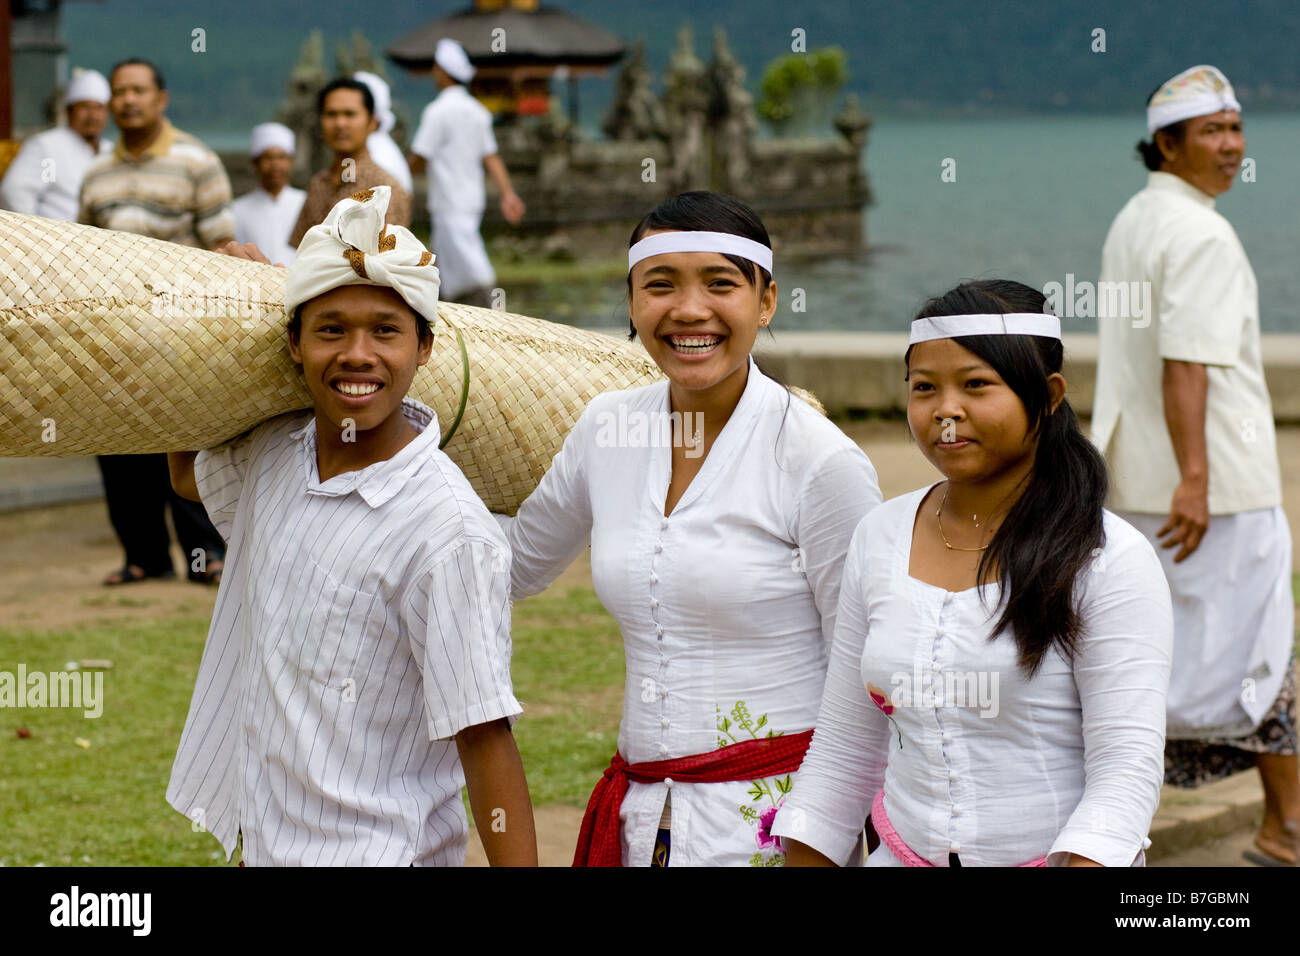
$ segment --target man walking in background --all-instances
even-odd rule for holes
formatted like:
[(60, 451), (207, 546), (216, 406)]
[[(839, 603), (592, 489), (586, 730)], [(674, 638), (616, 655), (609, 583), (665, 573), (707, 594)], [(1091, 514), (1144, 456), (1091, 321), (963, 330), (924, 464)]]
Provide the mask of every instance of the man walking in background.
[(112, 144), (101, 138), (108, 117), (109, 86), (103, 75), (91, 69), (76, 72), (69, 84), (65, 95), (67, 126), (49, 129), (28, 138), (6, 172), (0, 185), (0, 205), (15, 212), (74, 222), (78, 215), (81, 183), (86, 170), (95, 158), (111, 149)]
[[(139, 234), (191, 246), (212, 249), (234, 239), (230, 182), (217, 156), (195, 137), (174, 128), (165, 117), (168, 96), (162, 75), (150, 61), (128, 58), (110, 72), (110, 108), (121, 136), (113, 151), (93, 161), (82, 182), (79, 219), (85, 224)], [(188, 567), (188, 579), (202, 583), (218, 583), (226, 547), (201, 505), (184, 499), (172, 490), (165, 454), (99, 456), (111, 523), (125, 550), (124, 566), (104, 579), (108, 586), (174, 576), (164, 505), (171, 503), (173, 521)]]
[(1112, 225), (1103, 250), (1102, 283), (1145, 283), (1152, 306), (1148, 315), (1101, 316), (1093, 439), (1108, 459), (1112, 482), (1110, 506), (1157, 545), (1173, 597), (1175, 646), (1167, 715), (1166, 783), (1191, 787), (1256, 765), (1265, 791), (1264, 818), (1249, 859), (1268, 865), (1293, 865), (1300, 856), (1300, 778), (1297, 757), (1290, 530), (1283, 510), (1273, 414), (1262, 368), (1257, 287), (1253, 271), (1232, 225), (1214, 209), (1215, 197), (1231, 188), (1245, 149), (1239, 104), (1225, 76), (1212, 66), (1196, 66), (1168, 80), (1150, 98), (1147, 111), (1151, 141), (1137, 146), (1150, 172), (1147, 186), (1127, 203)]
[(481, 236), (480, 227), (485, 204), (484, 170), (491, 174), (501, 194), (501, 212), (512, 225), (521, 221), (526, 207), (513, 190), (493, 134), (491, 113), (465, 88), (475, 71), (461, 45), (444, 37), (435, 48), (434, 80), (441, 93), (425, 108), (411, 145), (411, 168), (418, 173), (428, 167), (428, 198), (431, 221), (431, 249), (437, 257), (444, 300), (491, 308), (491, 291), (497, 280)]

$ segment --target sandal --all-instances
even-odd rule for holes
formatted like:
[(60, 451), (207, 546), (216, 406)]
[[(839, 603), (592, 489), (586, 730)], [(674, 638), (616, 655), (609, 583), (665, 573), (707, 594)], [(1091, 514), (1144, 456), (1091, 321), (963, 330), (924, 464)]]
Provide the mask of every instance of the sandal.
[(1288, 821), (1282, 825), (1297, 855), (1297, 859), (1287, 860), (1277, 856), (1260, 844), (1257, 836), (1254, 842), (1254, 848), (1243, 851), (1243, 856), (1248, 860), (1260, 866), (1275, 867), (1295, 867), (1300, 866), (1300, 828), (1295, 821)]
[(175, 573), (173, 569), (168, 569), (162, 572), (154, 574), (147, 573), (140, 567), (127, 563), (119, 570), (111, 573), (101, 582), (105, 586), (116, 586), (133, 583), (150, 579), (175, 579)]

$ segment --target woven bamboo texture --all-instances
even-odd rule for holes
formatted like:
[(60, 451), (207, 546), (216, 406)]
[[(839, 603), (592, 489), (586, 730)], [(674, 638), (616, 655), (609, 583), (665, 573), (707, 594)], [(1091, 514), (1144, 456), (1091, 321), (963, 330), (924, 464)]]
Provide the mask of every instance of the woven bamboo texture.
[[(151, 453), (212, 447), (272, 417), (311, 406), (310, 395), (285, 346), (284, 270), (130, 234), (0, 211), (0, 457)], [(582, 410), (597, 393), (646, 385), (663, 377), (641, 346), (593, 332), (503, 312), (440, 302), (439, 319), (457, 326), (465, 339), (470, 363), (470, 394), (463, 418), (446, 449), (491, 510), (511, 514), (536, 486)], [(462, 388), (462, 359), (455, 334), (441, 324), (430, 363), (418, 371), (409, 394), (433, 408), (444, 430), (454, 420)]]

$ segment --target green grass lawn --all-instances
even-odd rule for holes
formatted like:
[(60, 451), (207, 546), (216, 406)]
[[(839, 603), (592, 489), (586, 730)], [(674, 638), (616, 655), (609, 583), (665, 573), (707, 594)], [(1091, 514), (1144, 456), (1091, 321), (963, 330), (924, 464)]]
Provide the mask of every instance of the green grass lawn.
[[(20, 662), (31, 672), (63, 671), (68, 661), (108, 659), (113, 667), (103, 671), (103, 714), (92, 720), (78, 710), (48, 708), (0, 709), (0, 865), (225, 865), (218, 843), (165, 803), (164, 794), (186, 714), (207, 629), (206, 617), (182, 617), (59, 631), (0, 630), (0, 671), (16, 672)], [(560, 803), (583, 805), (615, 748), (624, 673), (620, 633), (589, 588), (573, 588), (562, 596), (538, 596), (514, 605), (514, 681), (526, 713), (514, 728), (535, 804)], [(26, 739), (17, 734), (19, 726), (31, 732)]]

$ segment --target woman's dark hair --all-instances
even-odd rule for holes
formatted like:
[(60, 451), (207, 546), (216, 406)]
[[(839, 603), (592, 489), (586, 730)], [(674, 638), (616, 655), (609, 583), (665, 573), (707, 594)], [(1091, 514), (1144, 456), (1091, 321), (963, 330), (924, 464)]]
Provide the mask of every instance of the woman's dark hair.
[[(734, 197), (708, 191), (698, 190), (681, 193), (663, 202), (648, 213), (635, 227), (629, 240), (629, 248), (651, 230), (712, 231), (741, 236), (771, 248), (770, 237), (759, 217), (749, 205)], [(735, 254), (724, 254), (725, 258), (741, 272), (752, 287), (758, 279), (760, 295), (772, 281), (771, 273), (749, 260)], [(630, 326), (629, 340), (635, 338), (635, 326)], [(630, 269), (627, 280), (629, 296), (631, 292)]]
[(340, 77), (331, 81), (320, 90), (317, 97), (317, 113), (319, 117), (323, 113), (325, 101), (329, 93), (342, 89), (353, 90), (360, 94), (365, 108), (368, 115), (373, 116), (375, 111), (375, 104), (373, 94), (368, 86), (363, 82), (350, 77)]
[[(976, 576), (982, 587), (996, 567), (1002, 591), (994, 637), (1010, 628), (1017, 644), (1019, 664), (1028, 677), (1034, 675), (1050, 648), (1056, 647), (1068, 660), (1074, 653), (1082, 626), (1075, 602), (1076, 578), (1104, 544), (1102, 509), (1109, 485), (1104, 459), (1081, 431), (1076, 415), (1065, 398), (1052, 412), (1047, 379), (1062, 369), (1063, 349), (1061, 341), (1037, 335), (975, 335), (958, 337), (953, 340), (989, 364), (1022, 401), (1031, 432), (1038, 440), (1033, 468), (1026, 488), (1008, 513), (979, 562)], [(971, 281), (928, 301), (917, 313), (915, 318), (971, 314), (1046, 312), (1044, 295), (1010, 279)]]
[[(1139, 141), (1136, 145), (1136, 149), (1146, 168), (1150, 171), (1159, 171), (1163, 160), (1163, 156), (1156, 142), (1156, 133), (1166, 133), (1174, 143), (1180, 143), (1184, 140), (1186, 131), (1186, 120), (1182, 120), (1156, 130), (1152, 135), (1150, 141)], [(1149, 104), (1164, 84), (1160, 85), (1148, 95), (1145, 102)]]

